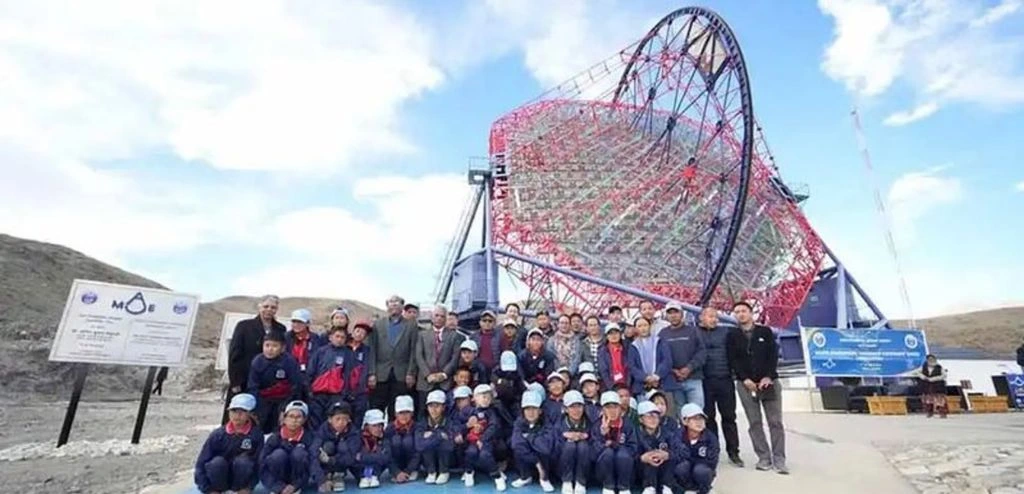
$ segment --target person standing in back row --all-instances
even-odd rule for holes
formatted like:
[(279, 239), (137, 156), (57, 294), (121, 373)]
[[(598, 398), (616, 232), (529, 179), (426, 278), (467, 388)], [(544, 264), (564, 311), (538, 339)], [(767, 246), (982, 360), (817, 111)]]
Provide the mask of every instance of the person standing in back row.
[(275, 320), (279, 305), (279, 298), (275, 295), (264, 295), (257, 304), (258, 314), (255, 318), (240, 321), (235, 327), (229, 346), (228, 368), (229, 384), (229, 391), (226, 397), (225, 408), (222, 418), (222, 426), (228, 422), (228, 413), (227, 406), (235, 395), (244, 392), (249, 376), (251, 364), (254, 358), (263, 353), (263, 344), (265, 336), (272, 332), (278, 332), (283, 339), (286, 330), (285, 326)]
[[(736, 391), (728, 358), (727, 341), (730, 328), (718, 325), (718, 311), (712, 307), (704, 307), (700, 313), (699, 324), (707, 352), (707, 356), (704, 368), (703, 388), (705, 400), (704, 413), (707, 418), (707, 428), (718, 437), (724, 437), (727, 452), (730, 462), (737, 467), (743, 467), (744, 463), (739, 455), (739, 444), (736, 420)], [(716, 421), (716, 409), (721, 418), (721, 436)]]
[(419, 329), (414, 318), (403, 318), (404, 300), (395, 294), (386, 301), (388, 316), (374, 322), (373, 328), (367, 339), (367, 343), (374, 355), (374, 366), (369, 370), (368, 385), (372, 390), (371, 403), (372, 408), (379, 410), (387, 409), (389, 418), (395, 417), (394, 408), (394, 400), (397, 396), (413, 394), (416, 383), (416, 368), (413, 356)]
[(438, 304), (434, 307), (431, 315), (432, 324), (430, 329), (419, 332), (414, 354), (419, 377), (415, 387), (420, 396), (417, 406), (417, 416), (425, 416), (425, 403), (428, 393), (436, 389), (447, 391), (451, 386), (454, 373), (460, 357), (460, 346), (464, 338), (459, 332), (446, 326), (448, 312), (446, 306)]
[[(746, 302), (739, 302), (734, 305), (733, 312), (739, 326), (730, 331), (727, 341), (727, 350), (731, 367), (735, 375), (741, 403), (749, 424), (749, 435), (758, 460), (756, 468), (765, 472), (773, 468), (780, 474), (789, 474), (786, 463), (784, 427), (782, 420), (782, 391), (778, 381), (777, 367), (779, 355), (778, 346), (773, 331), (768, 327), (754, 323), (752, 307)], [(771, 439), (770, 450), (762, 425), (762, 408), (767, 421)]]
[(704, 408), (704, 396), (702, 380), (706, 354), (705, 345), (696, 328), (684, 324), (681, 306), (673, 302), (666, 305), (665, 310), (669, 325), (660, 331), (658, 346), (665, 346), (659, 353), (667, 356), (658, 365), (658, 372), (662, 389), (672, 396), (674, 403), (669, 407), (673, 410), (687, 403), (694, 403)]

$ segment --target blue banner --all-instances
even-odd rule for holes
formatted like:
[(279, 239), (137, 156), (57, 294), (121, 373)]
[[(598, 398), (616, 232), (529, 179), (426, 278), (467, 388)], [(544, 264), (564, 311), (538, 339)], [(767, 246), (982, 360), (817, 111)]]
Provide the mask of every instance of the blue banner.
[(921, 367), (928, 353), (926, 340), (922, 331), (895, 329), (871, 330), (861, 329), (809, 328), (803, 328), (803, 344), (806, 354), (806, 362), (810, 374), (818, 376), (869, 376), (882, 377), (903, 375)]
[(1009, 390), (1009, 394), (1015, 407), (1018, 409), (1024, 409), (1024, 374), (1009, 374), (1004, 377), (1006, 377)]

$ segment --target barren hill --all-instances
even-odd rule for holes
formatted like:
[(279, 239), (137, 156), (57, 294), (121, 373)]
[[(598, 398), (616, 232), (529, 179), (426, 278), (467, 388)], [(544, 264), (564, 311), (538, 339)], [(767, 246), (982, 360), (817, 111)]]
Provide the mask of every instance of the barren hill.
[[(1024, 307), (1010, 307), (929, 318), (916, 321), (919, 327), (925, 330), (929, 343), (950, 347), (961, 347), (979, 349), (998, 358), (1015, 359), (1015, 349), (1024, 342)], [(896, 321), (897, 327), (904, 327), (905, 322)]]

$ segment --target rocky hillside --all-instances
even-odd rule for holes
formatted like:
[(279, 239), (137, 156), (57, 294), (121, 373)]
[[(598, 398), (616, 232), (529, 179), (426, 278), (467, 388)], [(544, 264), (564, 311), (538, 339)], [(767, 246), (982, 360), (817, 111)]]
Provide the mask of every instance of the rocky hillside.
[[(949, 347), (961, 347), (978, 349), (998, 358), (1015, 359), (1015, 349), (1024, 342), (1024, 307), (1010, 307), (929, 318), (916, 321), (919, 327), (925, 330), (929, 343)], [(903, 322), (896, 322), (897, 327), (905, 327)]]

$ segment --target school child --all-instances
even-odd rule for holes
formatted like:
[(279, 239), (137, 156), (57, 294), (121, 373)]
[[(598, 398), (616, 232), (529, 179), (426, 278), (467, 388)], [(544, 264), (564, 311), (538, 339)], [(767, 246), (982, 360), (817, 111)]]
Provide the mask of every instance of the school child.
[(490, 370), (485, 367), (477, 358), (478, 354), (478, 346), (476, 342), (470, 339), (462, 341), (460, 348), (460, 353), (458, 363), (456, 369), (468, 369), (470, 373), (470, 385), (475, 386), (479, 384), (490, 384)]
[(508, 318), (503, 322), (502, 331), (498, 339), (498, 347), (501, 352), (510, 351), (516, 355), (525, 348), (526, 336), (526, 331), (522, 329), (517, 321), (513, 318)]
[(623, 411), (618, 394), (613, 391), (606, 391), (601, 396), (602, 413), (600, 421), (593, 425), (590, 434), (595, 456), (595, 469), (603, 487), (602, 494), (629, 494), (629, 489), (633, 479), (633, 469), (637, 448), (634, 426), (623, 417)]
[(555, 449), (553, 457), (558, 461), (558, 474), (562, 481), (562, 494), (585, 494), (588, 476), (592, 466), (593, 456), (589, 433), (594, 422), (588, 418), (584, 410), (584, 397), (579, 391), (571, 390), (564, 395), (563, 402), (566, 412), (554, 425), (553, 432)]
[(441, 390), (434, 390), (429, 393), (426, 400), (427, 416), (417, 424), (415, 435), (415, 446), (427, 474), (425, 482), (431, 484), (443, 485), (449, 481), (449, 471), (455, 448), (455, 441), (458, 425), (457, 421), (445, 415), (445, 393)]
[(498, 400), (508, 407), (516, 402), (525, 390), (524, 383), (518, 371), (518, 358), (516, 354), (511, 351), (506, 351), (501, 353), (499, 360), (499, 365), (493, 369), (490, 378)]
[(539, 383), (543, 385), (549, 372), (554, 370), (555, 356), (545, 348), (545, 336), (543, 331), (537, 328), (533, 328), (527, 333), (526, 348), (518, 354), (518, 364), (520, 379), (526, 384), (533, 382)]
[(285, 352), (292, 355), (298, 361), (301, 372), (306, 373), (309, 361), (314, 353), (325, 343), (320, 335), (311, 331), (310, 326), (312, 316), (308, 309), (296, 309), (291, 316), (291, 329), (285, 333), (286, 342), (285, 347)]
[(676, 476), (683, 488), (694, 489), (700, 494), (707, 494), (710, 490), (715, 479), (720, 450), (719, 442), (714, 433), (706, 429), (706, 419), (701, 406), (693, 403), (688, 403), (682, 407), (680, 414), (685, 428), (682, 434), (682, 452), (679, 463), (675, 470)]
[(465, 426), (469, 418), (473, 415), (474, 409), (472, 402), (472, 390), (465, 386), (461, 386), (452, 390), (453, 398), (448, 415), (452, 417), (453, 421), (452, 427), (454, 434), (454, 463), (451, 465), (453, 470), (466, 471), (465, 453), (467, 446), (464, 436)]
[(250, 369), (246, 391), (257, 398), (256, 416), (264, 434), (275, 432), (279, 424), (279, 415), (283, 406), (291, 401), (300, 399), (305, 393), (305, 380), (296, 360), (290, 354), (284, 353), (285, 334), (273, 330), (264, 337), (262, 354), (254, 357)]
[(672, 494), (677, 488), (674, 469), (682, 452), (682, 446), (679, 434), (674, 434), (662, 426), (662, 417), (657, 405), (649, 401), (643, 401), (638, 407), (641, 425), (638, 429), (637, 437), (640, 475), (643, 488), (642, 494), (656, 494), (659, 490), (663, 494)]
[(243, 494), (248, 494), (258, 484), (257, 467), (257, 460), (263, 444), (263, 435), (253, 423), (252, 413), (256, 406), (256, 398), (249, 394), (241, 393), (233, 397), (228, 405), (229, 420), (225, 425), (214, 430), (205, 442), (195, 464), (194, 481), (200, 492), (204, 493), (234, 491)]
[(569, 389), (570, 384), (572, 381), (572, 373), (568, 367), (563, 366), (558, 368), (555, 372), (561, 375), (565, 384), (566, 389)]
[(458, 386), (448, 392), (452, 395), (448, 401), (447, 413), (452, 415), (462, 423), (466, 421), (472, 413), (472, 390), (466, 386)]
[(495, 457), (496, 442), (501, 435), (501, 419), (498, 413), (492, 405), (493, 391), (489, 385), (484, 384), (477, 386), (474, 390), (474, 397), (475, 407), (465, 426), (465, 440), (467, 444), (466, 457), (467, 469), (463, 476), (464, 483), (468, 488), (475, 485), (474, 471), (481, 471), (490, 475), (494, 479), (496, 491), (506, 491), (506, 476), (499, 470)]
[(413, 397), (406, 395), (402, 395), (395, 398), (395, 405), (396, 417), (387, 427), (385, 431), (385, 438), (389, 443), (391, 458), (389, 471), (393, 481), (400, 484), (410, 481), (414, 481), (418, 478), (419, 466), (419, 455), (416, 450), (415, 441), (415, 422), (413, 418), (414, 406)]
[(307, 367), (307, 374), (310, 378), (310, 384), (311, 400), (309, 404), (311, 416), (310, 421), (313, 428), (317, 427), (326, 420), (327, 409), (333, 404), (345, 399), (344, 395), (347, 389), (348, 367), (353, 362), (351, 349), (347, 345), (347, 332), (346, 328), (336, 326), (331, 328), (328, 337), (328, 343), (316, 350), (311, 358)]
[(659, 389), (650, 389), (645, 396), (647, 401), (650, 401), (657, 406), (661, 419), (661, 427), (669, 431), (673, 436), (680, 436), (680, 428), (679, 421), (674, 419), (674, 417), (669, 413), (667, 399), (663, 391)]
[(624, 385), (619, 385), (613, 390), (618, 394), (621, 406), (624, 413), (624, 418), (637, 428), (640, 426), (639, 416), (637, 412), (638, 403), (636, 399), (631, 396), (629, 390)]
[(519, 478), (512, 482), (513, 488), (521, 488), (533, 482), (533, 473), (537, 474), (543, 492), (553, 492), (554, 488), (550, 481), (551, 457), (553, 446), (550, 430), (546, 425), (545, 418), (540, 407), (542, 401), (536, 393), (524, 393), (521, 401), (522, 407), (522, 414), (515, 422), (511, 439), (511, 446)]
[(622, 337), (622, 329), (617, 323), (609, 323), (605, 328), (605, 342), (598, 351), (598, 366), (602, 384), (605, 390), (613, 389), (617, 386), (622, 385), (629, 389), (631, 393), (640, 395), (643, 391), (643, 373), (637, 374), (634, 370), (642, 367), (639, 353), (635, 346), (624, 344)]
[(554, 372), (548, 376), (547, 383), (547, 399), (543, 400), (542, 413), (545, 424), (554, 424), (563, 415), (563, 405), (562, 400), (567, 387), (567, 382), (562, 373)]
[(452, 377), (453, 387), (464, 386), (468, 387), (472, 387), (472, 371), (467, 368), (457, 368), (454, 373)]
[(357, 427), (352, 425), (352, 414), (351, 407), (343, 401), (338, 401), (328, 407), (325, 420), (316, 431), (317, 438), (320, 442), (320, 449), (318, 457), (325, 474), (324, 480), (320, 487), (321, 492), (332, 490), (336, 492), (345, 491), (345, 472), (356, 468), (357, 464), (355, 458), (361, 447), (360, 435)]
[(589, 421), (593, 423), (599, 421), (601, 413), (600, 396), (600, 387), (598, 378), (593, 374), (586, 374), (581, 377), (580, 381), (581, 393), (584, 399), (584, 409)]
[(597, 370), (593, 363), (589, 361), (582, 361), (577, 369), (577, 372), (572, 381), (572, 389), (581, 389), (582, 377), (586, 374), (592, 374), (596, 376)]
[(369, 406), (369, 394), (368, 377), (375, 364), (375, 353), (365, 342), (368, 335), (372, 328), (372, 324), (364, 319), (355, 323), (352, 329), (349, 344), (351, 355), (348, 371), (347, 400), (353, 408), (353, 420), (357, 423), (362, 423), (365, 414)]
[(388, 441), (384, 437), (384, 429), (385, 419), (382, 410), (372, 409), (365, 412), (361, 440), (361, 447), (355, 458), (360, 468), (359, 475), (359, 488), (374, 488), (380, 486), (379, 477), (390, 462), (390, 453)]
[(274, 493), (298, 493), (308, 487), (317, 487), (321, 485), (324, 475), (319, 459), (320, 443), (317, 435), (305, 428), (309, 412), (307, 405), (301, 401), (292, 401), (285, 406), (283, 417), (283, 425), (267, 438), (260, 457), (260, 481), (267, 490)]

